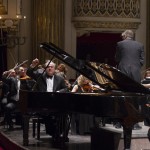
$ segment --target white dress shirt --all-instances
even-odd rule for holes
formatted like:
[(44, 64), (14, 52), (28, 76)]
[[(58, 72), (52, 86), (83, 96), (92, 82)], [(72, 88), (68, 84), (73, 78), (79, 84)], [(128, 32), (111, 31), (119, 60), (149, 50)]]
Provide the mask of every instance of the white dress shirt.
[(53, 92), (53, 85), (54, 75), (52, 78), (48, 78), (46, 79), (47, 87), (47, 92)]
[(11, 100), (12, 99), (16, 101), (19, 101), (19, 96), (20, 84), (21, 84), (20, 79), (17, 78), (16, 81), (17, 86), (16, 84), (17, 88), (16, 86), (17, 90), (17, 94), (13, 96), (11, 96)]

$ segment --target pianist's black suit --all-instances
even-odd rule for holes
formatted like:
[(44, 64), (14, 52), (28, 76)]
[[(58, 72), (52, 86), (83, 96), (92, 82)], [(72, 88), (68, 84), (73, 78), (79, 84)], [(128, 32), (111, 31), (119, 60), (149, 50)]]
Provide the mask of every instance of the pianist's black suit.
[[(47, 88), (46, 80), (47, 76), (45, 72), (43, 75), (37, 71), (32, 68), (29, 67), (27, 71), (27, 75), (36, 80), (37, 82), (34, 90), (37, 91), (46, 92)], [(63, 78), (55, 74), (54, 77), (54, 81), (53, 85), (54, 83), (53, 88), (53, 92), (59, 91), (60, 92), (66, 92), (68, 89)], [(41, 76), (39, 79), (40, 74)]]

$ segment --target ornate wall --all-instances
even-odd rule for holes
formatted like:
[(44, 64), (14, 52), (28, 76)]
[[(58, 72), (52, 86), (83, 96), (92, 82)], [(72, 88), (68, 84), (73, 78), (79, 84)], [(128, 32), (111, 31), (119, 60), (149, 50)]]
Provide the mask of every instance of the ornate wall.
[[(147, 1), (149, 0), (141, 0), (143, 1), (137, 0), (70, 0), (66, 0), (67, 5), (68, 7), (68, 2), (71, 7), (73, 8), (71, 9), (72, 13), (71, 18), (69, 13), (66, 13), (66, 23), (68, 27), (67, 28), (71, 33), (66, 32), (65, 35), (66, 33), (65, 42), (66, 40), (65, 46), (69, 53), (76, 57), (77, 41), (77, 37), (94, 32), (115, 33), (120, 33), (126, 29), (133, 29), (136, 34), (136, 40), (143, 43), (145, 47), (145, 51), (147, 51), (146, 46), (146, 15), (146, 11)], [(72, 24), (70, 25), (69, 20), (70, 19)]]
[(73, 21), (76, 28), (88, 28), (92, 27), (97, 28), (118, 28), (123, 29), (128, 28), (137, 29), (139, 24), (140, 24), (140, 0), (73, 0), (73, 13), (72, 11), (73, 17)]
[(94, 17), (112, 17), (135, 18), (139, 18), (140, 16), (140, 0), (73, 0), (73, 17), (78, 17), (82, 16), (87, 17), (91, 16)]

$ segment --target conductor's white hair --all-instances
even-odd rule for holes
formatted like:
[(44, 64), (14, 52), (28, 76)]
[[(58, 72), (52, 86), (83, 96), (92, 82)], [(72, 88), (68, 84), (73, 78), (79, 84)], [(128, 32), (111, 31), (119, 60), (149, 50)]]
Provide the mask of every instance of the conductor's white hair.
[(133, 38), (134, 36), (134, 34), (132, 30), (126, 30), (122, 33), (122, 37), (126, 37)]

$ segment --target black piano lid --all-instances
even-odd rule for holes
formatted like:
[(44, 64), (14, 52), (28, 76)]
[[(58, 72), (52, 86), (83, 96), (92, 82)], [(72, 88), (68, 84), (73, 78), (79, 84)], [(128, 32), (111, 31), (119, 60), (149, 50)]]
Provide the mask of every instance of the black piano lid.
[[(103, 88), (107, 91), (114, 90), (126, 92), (142, 93), (146, 94), (150, 94), (150, 90), (144, 87), (144, 86), (133, 80), (124, 74), (114, 67), (111, 66), (106, 64), (102, 64), (101, 67), (100, 65), (101, 69), (98, 69), (91, 64), (82, 60), (75, 59), (74, 57), (69, 54), (52, 43), (46, 43), (46, 42), (40, 44), (40, 47), (46, 50), (46, 51), (62, 61), (63, 62), (72, 68), (92, 81), (96, 84)], [(107, 80), (108, 82), (108, 84), (103, 83), (105, 84), (99, 82), (96, 78), (95, 73), (101, 76)], [(108, 74), (104, 73), (107, 72)], [(101, 71), (102, 70), (104, 71)], [(108, 75), (109, 74), (111, 75)]]

